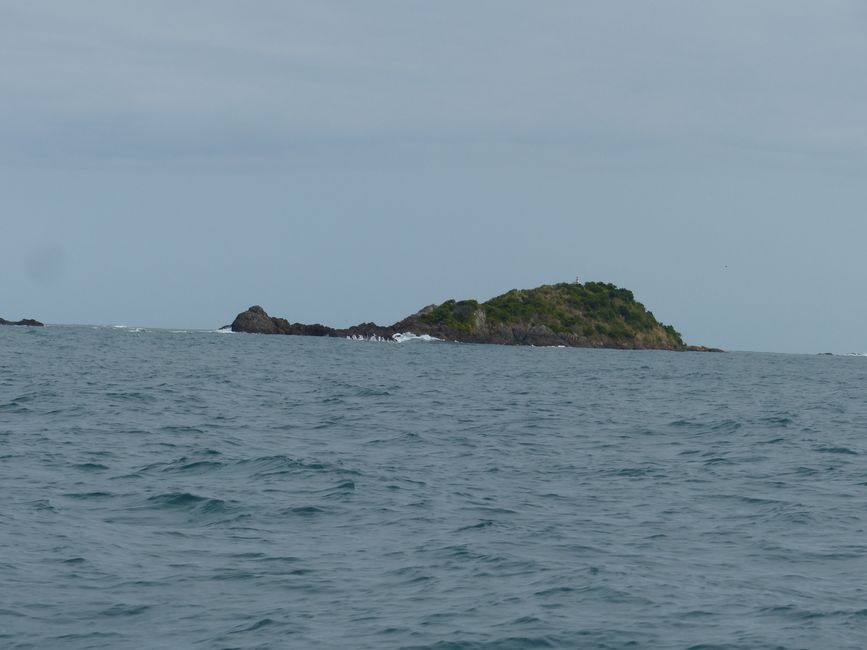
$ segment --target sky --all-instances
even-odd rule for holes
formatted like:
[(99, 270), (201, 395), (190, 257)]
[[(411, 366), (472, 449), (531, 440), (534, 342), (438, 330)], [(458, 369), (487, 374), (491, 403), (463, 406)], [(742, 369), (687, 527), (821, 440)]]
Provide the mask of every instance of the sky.
[(806, 353), (867, 351), (867, 255), (867, 4), (856, 1), (749, 0), (632, 2), (474, 0), (332, 2), (189, 0), (0, 2), (0, 317), (62, 323), (217, 328), (254, 303), (292, 321), (344, 326), (370, 320), (388, 325), (430, 303), (452, 298), (486, 299), (505, 291), (580, 278), (627, 286), (661, 321), (675, 325), (689, 343), (741, 350)]

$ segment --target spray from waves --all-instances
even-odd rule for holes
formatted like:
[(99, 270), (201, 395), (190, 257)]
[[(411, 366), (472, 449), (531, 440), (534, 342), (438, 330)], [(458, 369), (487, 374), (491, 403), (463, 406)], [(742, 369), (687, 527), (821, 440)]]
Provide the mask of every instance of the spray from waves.
[(382, 337), (377, 335), (365, 336), (359, 334), (347, 336), (347, 340), (377, 342), (396, 342), (401, 343), (411, 341), (425, 341), (429, 342), (440, 341), (442, 340), (426, 334), (420, 336), (410, 332), (394, 333), (391, 338)]
[(432, 342), (441, 341), (441, 339), (426, 334), (420, 335), (416, 335), (410, 332), (406, 332), (404, 333), (395, 333), (392, 338), (399, 343), (411, 341), (421, 341)]
[(366, 336), (356, 334), (345, 337), (349, 340), (362, 341), (381, 342), (385, 342), (390, 339), (376, 335)]

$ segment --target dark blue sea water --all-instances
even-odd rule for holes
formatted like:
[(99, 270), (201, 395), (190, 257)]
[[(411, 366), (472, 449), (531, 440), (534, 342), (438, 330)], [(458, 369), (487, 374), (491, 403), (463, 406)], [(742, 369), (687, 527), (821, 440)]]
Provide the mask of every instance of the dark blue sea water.
[(867, 358), (525, 348), (415, 342), (396, 344), (308, 338), (80, 327), (14, 328), (0, 328), (0, 648), (423, 648), (433, 650), (555, 648), (865, 648), (867, 641)]

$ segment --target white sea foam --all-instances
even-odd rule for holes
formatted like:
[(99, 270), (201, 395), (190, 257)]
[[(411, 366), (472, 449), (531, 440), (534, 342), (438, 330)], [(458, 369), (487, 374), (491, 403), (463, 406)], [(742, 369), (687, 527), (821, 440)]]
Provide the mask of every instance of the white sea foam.
[(396, 333), (392, 336), (393, 340), (399, 343), (410, 341), (441, 341), (441, 339), (426, 334), (420, 335), (416, 335), (410, 332), (406, 332), (402, 333)]
[(376, 335), (372, 335), (368, 337), (358, 334), (345, 337), (349, 340), (361, 341), (380, 342), (385, 342), (389, 340), (383, 337)]
[(438, 341), (442, 340), (426, 334), (422, 335), (416, 335), (410, 332), (394, 333), (391, 338), (388, 338), (377, 335), (366, 336), (358, 334), (346, 336), (347, 340), (375, 342), (387, 342), (392, 341), (400, 343), (410, 341)]

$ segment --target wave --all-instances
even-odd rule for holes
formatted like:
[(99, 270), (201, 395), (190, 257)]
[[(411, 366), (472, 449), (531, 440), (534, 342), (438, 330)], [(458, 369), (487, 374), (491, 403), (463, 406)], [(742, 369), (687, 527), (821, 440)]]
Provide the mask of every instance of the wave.
[(399, 343), (411, 341), (422, 341), (433, 342), (439, 341), (443, 340), (426, 334), (419, 335), (409, 332), (405, 332), (403, 333), (395, 333), (392, 337), (393, 340)]
[(441, 339), (425, 334), (421, 335), (417, 335), (411, 332), (394, 333), (390, 338), (377, 335), (366, 336), (361, 334), (347, 335), (345, 339), (357, 341), (382, 342), (396, 342), (400, 343), (410, 341), (425, 341), (429, 342), (436, 341), (441, 341)]
[(214, 513), (220, 513), (230, 510), (229, 506), (224, 500), (216, 498), (209, 498), (186, 492), (170, 492), (153, 496), (147, 498), (147, 502), (152, 508), (159, 509), (192, 510), (203, 514)]

